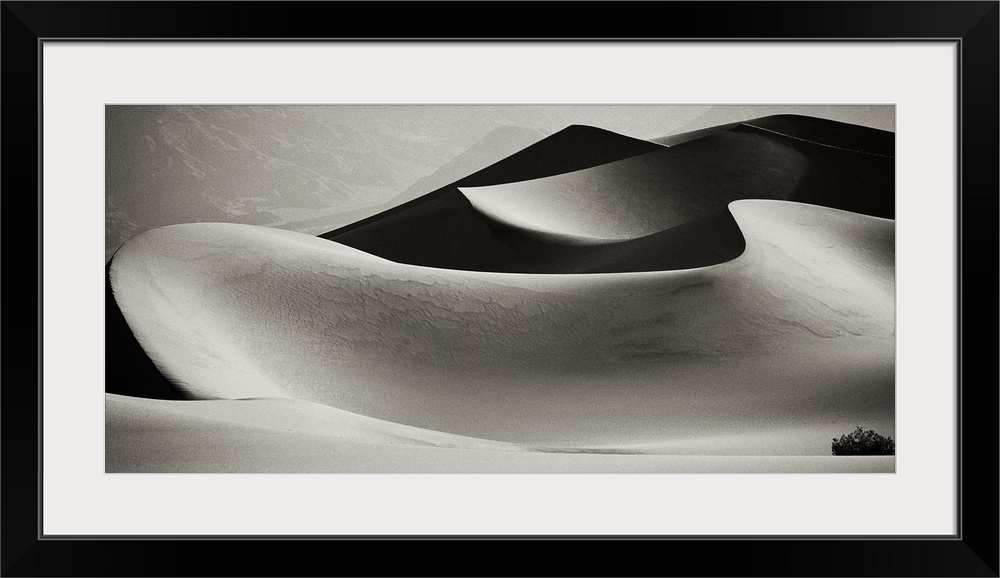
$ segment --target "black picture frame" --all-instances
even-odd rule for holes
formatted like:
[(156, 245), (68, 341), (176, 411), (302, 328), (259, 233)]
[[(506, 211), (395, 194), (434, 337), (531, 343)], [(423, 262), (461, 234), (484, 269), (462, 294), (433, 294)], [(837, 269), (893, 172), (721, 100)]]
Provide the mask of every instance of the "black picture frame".
[[(582, 3), (409, 3), (273, 2), (3, 2), (0, 10), (2, 102), (3, 265), (8, 277), (4, 289), (2, 416), (2, 576), (225, 575), (229, 576), (328, 575), (464, 575), (915, 576), (999, 576), (998, 529), (998, 330), (998, 141), (1000, 10), (999, 2), (704, 2)], [(957, 42), (959, 47), (959, 243), (957, 287), (959, 416), (959, 531), (955, 537), (725, 539), (608, 537), (352, 537), (332, 539), (283, 537), (150, 539), (52, 538), (40, 536), (40, 500), (41, 282), (41, 42), (59, 39), (109, 40), (120, 39), (202, 40), (485, 39), (507, 40), (625, 39), (640, 42), (677, 40), (849, 40)], [(25, 238), (36, 238), (36, 251), (27, 250)], [(560, 16), (560, 10), (572, 10), (570, 21)]]

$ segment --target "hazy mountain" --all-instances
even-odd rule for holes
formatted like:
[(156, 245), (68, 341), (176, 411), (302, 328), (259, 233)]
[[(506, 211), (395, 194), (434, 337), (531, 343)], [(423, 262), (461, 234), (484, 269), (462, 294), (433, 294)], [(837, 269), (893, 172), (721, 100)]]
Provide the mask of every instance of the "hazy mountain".
[(665, 134), (704, 111), (707, 107), (405, 105), (241, 106), (110, 105), (106, 109), (106, 257), (137, 232), (169, 224), (212, 221), (235, 222), (314, 232), (329, 230), (416, 197), (484, 167), (572, 123), (584, 123), (636, 136)]
[(673, 131), (659, 135), (654, 140), (661, 142), (664, 137), (704, 129), (718, 130), (724, 125), (767, 116), (790, 115), (806, 115), (819, 119), (824, 119), (887, 131), (895, 131), (894, 106), (814, 105), (810, 106), (792, 105), (717, 105), (705, 108), (687, 122), (683, 124)]
[(466, 150), (453, 158), (431, 174), (420, 178), (400, 194), (383, 203), (333, 215), (325, 215), (315, 218), (289, 223), (287, 228), (312, 234), (318, 234), (359, 221), (410, 201), (467, 176), (473, 174), (510, 156), (544, 138), (546, 133), (538, 130), (512, 126), (503, 126), (493, 130)]
[[(475, 143), (466, 130), (452, 130), (447, 119), (404, 117), (371, 118), (380, 108), (376, 107), (251, 106), (108, 106), (106, 110), (106, 252), (111, 252), (134, 234), (154, 227), (185, 222), (223, 221), (297, 229), (298, 223), (334, 218), (327, 226), (336, 226), (336, 215), (381, 205), (406, 190), (419, 194), (414, 182), (436, 172)], [(477, 169), (476, 161), (487, 165), (531, 142), (514, 128), (488, 139), (499, 151), (491, 157), (488, 143), (467, 152), (465, 164)], [(461, 170), (461, 162), (446, 177)], [(532, 139), (544, 136), (529, 130)]]
[(390, 201), (389, 205), (398, 205), (435, 190), (481, 170), (533, 144), (546, 136), (543, 132), (533, 129), (510, 126), (505, 126), (493, 130), (474, 145), (451, 160), (435, 172), (418, 180), (404, 191)]

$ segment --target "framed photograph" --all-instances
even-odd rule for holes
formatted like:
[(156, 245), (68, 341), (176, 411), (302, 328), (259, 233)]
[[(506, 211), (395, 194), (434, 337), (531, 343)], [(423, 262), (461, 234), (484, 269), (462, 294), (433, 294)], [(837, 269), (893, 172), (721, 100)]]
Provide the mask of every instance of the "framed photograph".
[[(38, 304), (32, 319), (7, 322), (3, 422), (3, 575), (998, 575), (996, 343), (998, 215), (998, 2), (578, 4), (579, 18), (601, 24), (586, 34), (563, 35), (547, 15), (524, 24), (521, 3), (392, 5), (400, 22), (450, 19), (454, 10), (481, 14), (496, 30), (471, 39), (437, 27), (391, 35), (373, 23), (390, 5), (378, 3), (3, 3), (4, 184), (8, 193), (7, 231), (38, 238), (31, 254), (7, 237), (8, 315), (14, 298)], [(456, 545), (489, 564), (473, 571), (438, 550)], [(329, 555), (364, 543), (375, 557)], [(23, 271), (37, 271), (37, 288), (22, 289)]]

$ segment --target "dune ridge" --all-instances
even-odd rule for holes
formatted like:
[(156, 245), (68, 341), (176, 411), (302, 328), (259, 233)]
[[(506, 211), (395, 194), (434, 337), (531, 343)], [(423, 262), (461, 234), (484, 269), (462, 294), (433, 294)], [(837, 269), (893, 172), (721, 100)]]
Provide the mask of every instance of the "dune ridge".
[(456, 186), (482, 186), (545, 177), (599, 165), (659, 149), (660, 145), (593, 127), (578, 125), (572, 125), (497, 162), (459, 180), (381, 213), (318, 236), (325, 238), (344, 235), (357, 231), (402, 212), (417, 208), (422, 204), (453, 192)]
[[(467, 178), (384, 214), (320, 236), (397, 262), (446, 269), (533, 273), (538, 272), (621, 272), (603, 256), (610, 250), (595, 251), (595, 246), (617, 244), (621, 253), (630, 253), (623, 242), (644, 238), (649, 257), (671, 252), (670, 243), (654, 243), (650, 236), (704, 240), (699, 259), (662, 259), (654, 265), (640, 265), (642, 259), (625, 259), (639, 270), (707, 265), (730, 259), (743, 249), (730, 224), (705, 217), (725, 214), (728, 203), (743, 199), (791, 200), (890, 219), (894, 217), (894, 165), (892, 157), (877, 156), (890, 148), (892, 133), (830, 121), (788, 115), (758, 119), (707, 131), (673, 146), (661, 146), (571, 170), (564, 164), (546, 171), (538, 168), (549, 156), (513, 156), (489, 172), (489, 178)], [(558, 133), (534, 145), (574, 156), (567, 144), (581, 142)], [(673, 254), (681, 254), (700, 243), (679, 243)], [(532, 158), (530, 171), (518, 167), (524, 158)], [(605, 134), (601, 139), (588, 139), (610, 148)], [(686, 227), (673, 235), (663, 235), (667, 229)]]

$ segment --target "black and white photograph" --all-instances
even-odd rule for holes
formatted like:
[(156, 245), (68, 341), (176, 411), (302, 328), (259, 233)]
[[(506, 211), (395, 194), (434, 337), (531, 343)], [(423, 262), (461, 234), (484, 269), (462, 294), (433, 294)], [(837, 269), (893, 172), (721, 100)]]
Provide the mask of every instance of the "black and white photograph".
[[(999, 1), (578, 4), (566, 12), (488, 9), (473, 27), (454, 25), (457, 5), (351, 3), (273, 2), (2, 2), (7, 269), (2, 455), (2, 576), (142, 576), (469, 575), (469, 557), (496, 575), (998, 576), (996, 369)], [(509, 552), (536, 546), (549, 553), (530, 566)], [(368, 543), (388, 556), (330, 556)]]
[(108, 105), (105, 109), (105, 205), (106, 315), (105, 470), (109, 473), (891, 473), (895, 471), (895, 107), (891, 105), (190, 105)]

